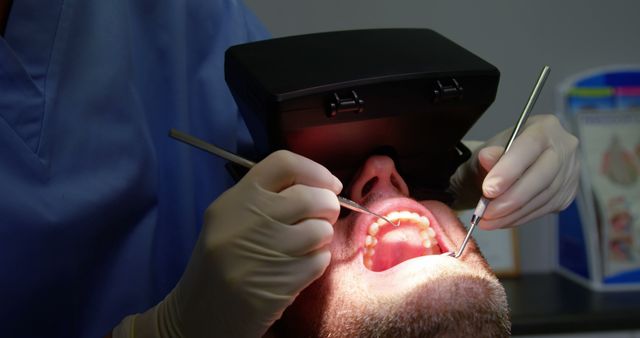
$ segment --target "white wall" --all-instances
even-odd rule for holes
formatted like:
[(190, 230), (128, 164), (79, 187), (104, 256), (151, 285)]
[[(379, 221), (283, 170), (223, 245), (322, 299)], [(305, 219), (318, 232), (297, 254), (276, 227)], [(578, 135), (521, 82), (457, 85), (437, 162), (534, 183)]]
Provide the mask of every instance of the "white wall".
[[(434, 29), (498, 67), (501, 72), (501, 81), (496, 101), (469, 133), (468, 139), (484, 139), (512, 125), (523, 107), (541, 67), (546, 64), (551, 65), (552, 73), (533, 113), (553, 113), (555, 86), (569, 75), (593, 67), (610, 64), (640, 63), (640, 2), (612, 0), (608, 1), (548, 0), (529, 1), (503, 0), (428, 1), (424, 0), (335, 0), (313, 1), (287, 0), (245, 0), (275, 37), (325, 31), (363, 28), (422, 27)], [(524, 272), (548, 271), (553, 267), (555, 247), (554, 217), (546, 217), (520, 228), (521, 267)]]

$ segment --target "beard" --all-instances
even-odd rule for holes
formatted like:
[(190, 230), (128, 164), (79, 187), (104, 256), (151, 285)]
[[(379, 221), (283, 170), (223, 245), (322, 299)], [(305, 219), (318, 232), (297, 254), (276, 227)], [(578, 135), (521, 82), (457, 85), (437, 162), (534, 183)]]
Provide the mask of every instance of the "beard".
[[(355, 219), (338, 221), (332, 247), (332, 262), (325, 274), (302, 292), (273, 327), (271, 333), (278, 337), (460, 337), (465, 336), (510, 337), (509, 313), (505, 291), (472, 241), (461, 259), (438, 255), (421, 256), (403, 261), (384, 271), (372, 271), (364, 266), (361, 246)], [(429, 205), (429, 210), (435, 212), (431, 216), (440, 226), (439, 232), (446, 233), (446, 237), (455, 242), (465, 235), (465, 230), (448, 208), (437, 203)], [(449, 247), (444, 239), (439, 240), (443, 249)]]

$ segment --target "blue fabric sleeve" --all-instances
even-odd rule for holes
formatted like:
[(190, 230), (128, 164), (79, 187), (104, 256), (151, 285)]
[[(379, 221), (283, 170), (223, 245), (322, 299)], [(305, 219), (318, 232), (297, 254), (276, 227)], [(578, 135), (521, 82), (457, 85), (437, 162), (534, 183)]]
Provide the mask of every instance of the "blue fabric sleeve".
[(152, 307), (170, 291), (181, 276), (199, 233), (205, 208), (233, 183), (221, 160), (168, 138), (168, 129), (177, 128), (234, 151), (251, 148), (251, 140), (224, 80), (224, 51), (231, 45), (268, 37), (265, 29), (239, 0), (195, 0), (191, 1), (157, 0), (22, 0), (14, 2), (4, 36), (0, 43), (0, 188), (0, 293), (0, 333), (8, 337), (102, 337), (125, 316)]

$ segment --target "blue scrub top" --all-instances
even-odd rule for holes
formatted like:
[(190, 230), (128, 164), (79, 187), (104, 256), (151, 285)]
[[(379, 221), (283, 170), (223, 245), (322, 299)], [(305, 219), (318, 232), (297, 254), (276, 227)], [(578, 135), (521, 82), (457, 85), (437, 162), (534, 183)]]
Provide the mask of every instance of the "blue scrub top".
[(0, 42), (0, 335), (6, 337), (98, 337), (108, 333), (125, 315), (143, 311), (157, 303), (172, 289), (183, 272), (200, 229), (204, 209), (232, 183), (222, 161), (167, 137), (169, 128), (179, 128), (235, 152), (251, 144), (249, 136), (223, 78), (224, 52), (228, 46), (267, 37), (265, 30), (240, 1), (208, 0), (179, 1), (173, 0), (15, 0), (4, 35)]

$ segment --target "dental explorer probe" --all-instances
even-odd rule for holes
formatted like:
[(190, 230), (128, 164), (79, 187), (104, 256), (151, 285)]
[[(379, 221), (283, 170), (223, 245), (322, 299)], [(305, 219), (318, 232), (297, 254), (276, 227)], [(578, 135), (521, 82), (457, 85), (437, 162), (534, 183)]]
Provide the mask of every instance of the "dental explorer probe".
[[(233, 153), (211, 144), (193, 136), (172, 128), (169, 133), (169, 136), (199, 149), (210, 153), (232, 162), (249, 169), (253, 167), (256, 163)], [(399, 226), (383, 216), (374, 212), (363, 206), (347, 198), (338, 195), (337, 197), (341, 206), (354, 211), (375, 216), (396, 227)]]
[[(496, 163), (500, 160), (509, 149), (518, 135), (524, 125), (525, 124), (529, 114), (533, 107), (547, 78), (550, 71), (549, 66), (544, 66), (541, 72), (530, 96), (513, 130), (503, 153)], [(457, 254), (452, 253), (453, 257), (458, 258), (461, 256), (476, 226), (481, 219), (490, 201), (490, 200), (482, 196), (473, 213), (470, 223), (470, 227), (459, 249)]]

